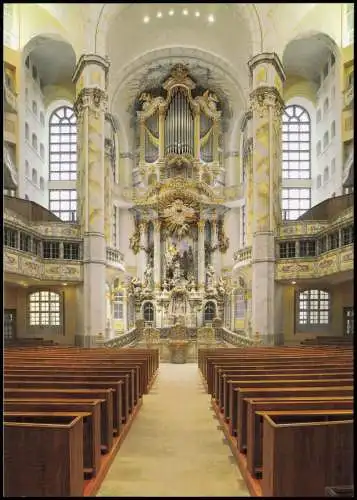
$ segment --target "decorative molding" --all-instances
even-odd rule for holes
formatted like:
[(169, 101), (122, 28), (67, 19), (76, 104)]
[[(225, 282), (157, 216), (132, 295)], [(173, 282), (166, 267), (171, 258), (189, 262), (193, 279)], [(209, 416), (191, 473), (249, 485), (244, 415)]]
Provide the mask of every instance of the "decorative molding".
[(110, 67), (110, 62), (108, 57), (104, 58), (97, 54), (82, 54), (78, 61), (77, 65), (72, 76), (72, 81), (76, 84), (80, 75), (82, 74), (83, 70), (87, 65), (91, 64), (95, 64), (102, 67), (105, 73), (106, 78)]
[(279, 75), (283, 83), (286, 79), (286, 78), (283, 66), (277, 54), (274, 52), (272, 53), (261, 53), (254, 56), (248, 61), (248, 65), (250, 72), (251, 76), (253, 75), (253, 71), (256, 66), (264, 63), (268, 64), (272, 64)]
[(315, 258), (307, 258), (281, 259), (277, 261), (275, 269), (275, 280), (281, 280), (304, 279), (314, 279), (345, 271), (353, 270), (354, 266), (354, 245), (353, 244), (334, 250), (330, 251)]
[(83, 113), (85, 108), (90, 108), (95, 111), (101, 111), (106, 112), (108, 105), (108, 96), (105, 90), (95, 87), (91, 88), (83, 88), (78, 94), (75, 102), (73, 108), (77, 118), (81, 117)]
[(285, 109), (285, 104), (278, 90), (273, 87), (267, 86), (262, 86), (253, 90), (250, 94), (250, 108), (252, 112), (257, 112), (261, 118), (269, 109), (269, 108), (273, 108), (277, 115), (282, 116)]
[(52, 260), (43, 259), (37, 256), (31, 256), (20, 251), (13, 249), (5, 248), (4, 255), (4, 272), (13, 273), (28, 277), (34, 278), (38, 280), (49, 281), (56, 281), (79, 282), (83, 281), (82, 263), (77, 261), (59, 260), (54, 261)]

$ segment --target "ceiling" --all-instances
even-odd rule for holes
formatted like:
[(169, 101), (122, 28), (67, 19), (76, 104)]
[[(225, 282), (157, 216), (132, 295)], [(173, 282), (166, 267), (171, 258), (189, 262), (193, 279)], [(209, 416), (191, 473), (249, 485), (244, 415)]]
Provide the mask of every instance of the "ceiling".
[(316, 34), (308, 37), (300, 38), (294, 40), (289, 43), (286, 48), (283, 55), (283, 63), (286, 74), (299, 76), (313, 81), (318, 83), (320, 73), (330, 54), (334, 47), (334, 43), (328, 36), (321, 34)]
[(33, 48), (31, 46), (30, 58), (37, 67), (44, 85), (54, 85), (71, 83), (72, 77), (76, 63), (76, 57), (71, 45), (66, 42), (59, 40), (50, 39), (46, 37), (40, 36), (36, 38)]

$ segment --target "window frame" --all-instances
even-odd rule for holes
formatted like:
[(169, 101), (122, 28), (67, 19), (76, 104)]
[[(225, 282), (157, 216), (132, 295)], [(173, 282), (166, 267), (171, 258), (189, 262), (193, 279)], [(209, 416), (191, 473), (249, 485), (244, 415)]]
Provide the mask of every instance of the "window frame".
[[(77, 208), (78, 204), (77, 195), (77, 189), (49, 189), (48, 193), (49, 199), (49, 210), (56, 215), (61, 219), (66, 222), (76, 222), (77, 218)], [(59, 198), (55, 197), (55, 193), (58, 193), (58, 197)], [(64, 205), (68, 203), (68, 207)], [(64, 196), (68, 195), (68, 197)], [(54, 204), (58, 204), (58, 206)], [(68, 214), (68, 216), (64, 214)]]
[(77, 152), (77, 121), (73, 108), (67, 105), (61, 105), (52, 112), (49, 118), (49, 149), (48, 154), (49, 176), (49, 181), (77, 181), (77, 165), (78, 161)]
[[(282, 220), (297, 220), (304, 213), (311, 208), (311, 187), (283, 187), (281, 195), (282, 197), (281, 205), (282, 209)], [(309, 194), (308, 198), (299, 196), (295, 197), (290, 196), (290, 191), (292, 195), (293, 190), (294, 191), (301, 193), (308, 190)], [(284, 205), (285, 200), (289, 202), (298, 202), (298, 207), (289, 207), (285, 208)], [(307, 200), (308, 200), (308, 208), (301, 207), (301, 202)], [(287, 216), (292, 212), (297, 213), (292, 217)], [(288, 196), (284, 196), (286, 192)]]
[(282, 120), (282, 178), (289, 180), (293, 179), (302, 180), (311, 180), (311, 118), (309, 113), (303, 106), (296, 104), (292, 104), (285, 107)]
[[(329, 328), (331, 321), (331, 315), (332, 309), (331, 302), (331, 294), (329, 291), (321, 289), (303, 289), (296, 292), (296, 307), (295, 322), (297, 331), (318, 330)], [(302, 307), (302, 303), (306, 303), (306, 307)], [(305, 321), (301, 322), (303, 318)]]
[[(55, 328), (57, 329), (61, 327), (63, 322), (63, 299), (61, 293), (51, 290), (46, 290), (39, 290), (29, 293), (27, 298), (28, 312), (28, 325), (30, 328), (35, 327)], [(39, 307), (35, 307), (37, 303)], [(56, 307), (52, 306), (56, 303)], [(48, 304), (48, 307), (44, 306)]]

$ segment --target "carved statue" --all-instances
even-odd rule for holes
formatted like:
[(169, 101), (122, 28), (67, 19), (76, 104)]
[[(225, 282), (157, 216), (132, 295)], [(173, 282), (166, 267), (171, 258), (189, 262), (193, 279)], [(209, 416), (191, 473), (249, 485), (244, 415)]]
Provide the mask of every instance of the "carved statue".
[(129, 294), (134, 296), (139, 298), (142, 290), (142, 284), (140, 279), (136, 277), (135, 277), (130, 281), (129, 288)]
[(219, 101), (215, 93), (212, 92), (208, 90), (207, 90), (203, 93), (203, 97), (207, 103), (208, 108), (213, 112), (216, 112), (217, 110), (216, 108)]
[(146, 268), (144, 272), (144, 284), (145, 288), (151, 288), (152, 284), (153, 273), (153, 269), (148, 261)]
[(145, 111), (150, 109), (150, 108), (154, 109), (160, 104), (164, 102), (164, 101), (163, 97), (159, 96), (154, 98), (151, 94), (147, 92), (143, 92), (140, 96), (139, 98), (139, 102), (142, 102), (142, 110)]
[(207, 289), (211, 290), (214, 289), (215, 283), (215, 271), (212, 265), (210, 263), (207, 268), (206, 274), (207, 284)]
[(135, 223), (135, 229), (133, 234), (130, 238), (130, 248), (136, 256), (140, 249), (140, 228), (138, 223), (136, 221)]
[(226, 284), (222, 276), (221, 276), (218, 281), (217, 287), (217, 291), (219, 295), (224, 296), (226, 293)]
[(225, 234), (224, 232), (223, 221), (219, 221), (217, 229), (218, 229), (218, 235), (217, 233), (218, 239), (218, 247), (221, 253), (226, 253), (227, 250), (229, 246), (229, 239)]

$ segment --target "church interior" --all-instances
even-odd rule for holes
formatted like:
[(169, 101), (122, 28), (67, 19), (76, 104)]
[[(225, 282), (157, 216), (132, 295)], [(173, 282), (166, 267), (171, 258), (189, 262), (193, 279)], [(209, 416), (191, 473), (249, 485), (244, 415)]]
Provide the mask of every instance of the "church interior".
[(4, 3), (3, 88), (3, 198), (4, 496), (353, 496), (354, 180), (354, 3), (255, 3), (132, 3)]

